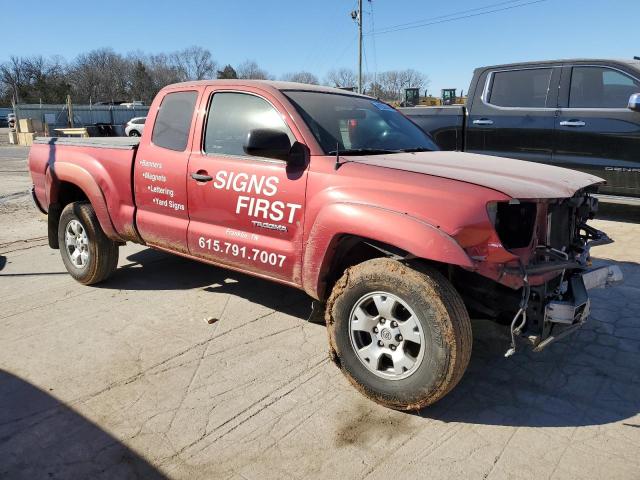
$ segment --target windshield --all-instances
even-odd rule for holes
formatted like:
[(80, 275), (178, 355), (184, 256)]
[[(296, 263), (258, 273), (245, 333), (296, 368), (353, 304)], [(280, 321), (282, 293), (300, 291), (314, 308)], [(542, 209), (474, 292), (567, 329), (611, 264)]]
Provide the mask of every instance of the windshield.
[(283, 91), (284, 95), (291, 101), (306, 122), (325, 154), (336, 154), (336, 149), (345, 154), (376, 154), (414, 151), (433, 151), (439, 149), (430, 137), (399, 112), (386, 104), (369, 98), (323, 92), (301, 91)]

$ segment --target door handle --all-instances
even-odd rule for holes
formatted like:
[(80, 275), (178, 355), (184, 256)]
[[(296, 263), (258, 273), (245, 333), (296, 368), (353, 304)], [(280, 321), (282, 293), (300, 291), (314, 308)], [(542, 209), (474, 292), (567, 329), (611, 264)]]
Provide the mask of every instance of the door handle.
[(195, 172), (197, 173), (191, 173), (191, 178), (199, 182), (207, 182), (213, 180), (213, 177), (205, 173), (204, 174)]
[(583, 121), (577, 120), (569, 120), (567, 121), (562, 121), (558, 124), (561, 126), (570, 127), (583, 127), (587, 124)]
[(482, 119), (473, 120), (472, 124), (473, 123), (475, 125), (493, 125), (494, 122), (493, 121), (489, 119), (484, 118)]

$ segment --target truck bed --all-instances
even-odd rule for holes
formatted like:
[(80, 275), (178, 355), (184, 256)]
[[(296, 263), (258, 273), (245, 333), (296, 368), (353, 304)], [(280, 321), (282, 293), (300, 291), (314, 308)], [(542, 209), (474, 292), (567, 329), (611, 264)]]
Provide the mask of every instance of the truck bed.
[[(127, 137), (101, 137), (83, 138), (61, 137), (43, 137), (35, 139), (29, 155), (29, 165), (34, 185), (34, 197), (43, 210), (48, 210), (49, 206), (58, 202), (59, 197), (70, 197), (77, 198), (80, 193), (91, 202), (108, 236), (116, 240), (136, 238), (134, 223), (135, 208), (131, 180), (139, 139)], [(55, 185), (47, 197), (47, 185), (54, 183)], [(67, 189), (72, 178), (75, 190)]]
[(427, 107), (412, 107), (398, 108), (402, 113), (408, 117), (424, 131), (432, 136), (437, 145), (443, 150), (450, 151), (464, 151), (464, 132), (466, 111), (464, 105), (455, 105), (453, 106)]
[(120, 149), (124, 149), (128, 150), (137, 148), (140, 141), (140, 137), (96, 137), (86, 138), (64, 137), (39, 137), (34, 140), (34, 143), (39, 144), (50, 144), (70, 146), (90, 147), (99, 148)]

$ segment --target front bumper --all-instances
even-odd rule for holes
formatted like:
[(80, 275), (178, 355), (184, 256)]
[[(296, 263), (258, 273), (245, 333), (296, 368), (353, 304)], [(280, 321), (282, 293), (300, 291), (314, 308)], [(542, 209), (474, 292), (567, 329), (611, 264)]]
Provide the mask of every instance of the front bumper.
[(623, 282), (623, 274), (620, 268), (614, 265), (608, 265), (581, 272), (575, 273), (569, 278), (566, 292), (559, 298), (550, 300), (545, 306), (542, 334), (531, 339), (534, 345), (534, 351), (539, 352), (552, 343), (578, 330), (589, 319), (591, 303), (588, 292), (593, 289), (609, 287)]

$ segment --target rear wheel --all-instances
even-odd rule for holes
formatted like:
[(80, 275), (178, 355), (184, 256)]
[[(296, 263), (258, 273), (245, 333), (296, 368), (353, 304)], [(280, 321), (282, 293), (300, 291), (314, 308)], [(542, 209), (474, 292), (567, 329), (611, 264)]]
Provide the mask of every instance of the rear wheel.
[(414, 410), (430, 405), (445, 396), (461, 379), (468, 364), (472, 346), (471, 324), (467, 311), (459, 295), (447, 279), (434, 269), (425, 266), (417, 270), (391, 259), (374, 259), (350, 268), (336, 284), (327, 303), (327, 321), (332, 355), (347, 378), (366, 396), (383, 405), (402, 410)]
[(141, 136), (139, 132), (136, 130), (132, 130), (129, 132), (129, 136), (132, 137), (139, 137)]
[(63, 209), (60, 219), (58, 231), (58, 238), (62, 259), (68, 272), (79, 282), (86, 285), (95, 284), (107, 279), (117, 267), (119, 252), (117, 243), (106, 237), (100, 225), (94, 210), (89, 202), (75, 202), (68, 205)]

